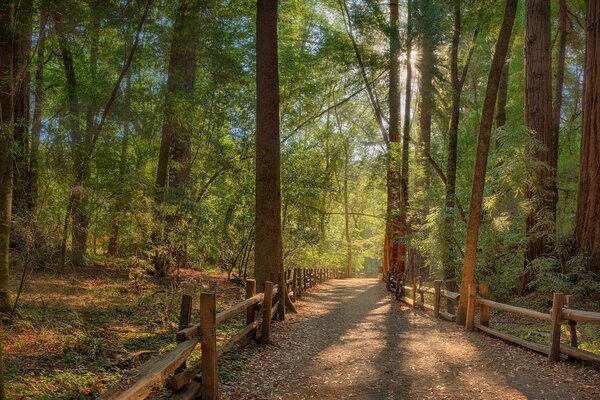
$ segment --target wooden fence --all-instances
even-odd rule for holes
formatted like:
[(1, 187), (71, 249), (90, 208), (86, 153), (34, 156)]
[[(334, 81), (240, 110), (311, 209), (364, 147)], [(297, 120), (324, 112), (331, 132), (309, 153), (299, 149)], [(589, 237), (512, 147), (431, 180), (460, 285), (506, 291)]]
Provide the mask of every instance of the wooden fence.
[[(577, 323), (589, 323), (600, 324), (600, 313), (573, 309), (574, 303), (573, 296), (554, 292), (552, 309), (546, 313), (489, 300), (489, 286), (485, 284), (480, 284), (476, 286), (470, 285), (466, 321), (466, 330), (471, 331), (476, 329), (509, 342), (525, 347), (548, 356), (551, 361), (570, 358), (579, 359), (590, 362), (600, 364), (600, 355), (579, 349), (577, 334)], [(429, 283), (433, 283), (433, 288), (423, 284), (422, 279), (414, 279), (412, 286), (403, 285), (399, 300), (417, 308), (433, 311), (435, 317), (455, 322), (454, 305), (460, 297), (459, 293), (447, 289), (454, 286), (454, 282), (437, 280)], [(533, 342), (490, 328), (490, 308), (514, 313), (550, 322), (550, 346)], [(564, 324), (568, 325), (570, 344), (561, 343), (561, 326)], [(447, 299), (448, 304), (446, 313), (441, 311), (440, 303), (443, 298)], [(425, 294), (433, 294), (433, 305), (426, 304)], [(398, 292), (395, 280), (391, 278), (390, 290)], [(479, 323), (475, 322), (476, 309), (479, 305)], [(442, 288), (442, 283), (446, 285), (446, 290)], [(410, 291), (411, 297), (405, 296)]]
[[(174, 349), (144, 363), (133, 378), (125, 378), (100, 398), (106, 400), (131, 400), (144, 399), (154, 392), (164, 387), (172, 392), (171, 399), (194, 399), (200, 397), (205, 400), (219, 399), (218, 384), (217, 358), (233, 348), (236, 344), (248, 336), (263, 343), (269, 343), (271, 334), (271, 322), (277, 313), (280, 320), (285, 317), (285, 302), (290, 300), (290, 292), (294, 300), (302, 295), (302, 292), (330, 278), (334, 273), (325, 269), (294, 269), (286, 274), (284, 279), (280, 281), (286, 289), (279, 291), (280, 286), (273, 283), (275, 276), (271, 276), (271, 281), (266, 281), (263, 293), (256, 293), (256, 282), (252, 279), (246, 280), (246, 299), (219, 313), (216, 312), (216, 296), (214, 292), (202, 292), (200, 299), (200, 317), (198, 323), (191, 323), (192, 309), (192, 296), (182, 295), (179, 328), (176, 337), (177, 344)], [(245, 326), (217, 349), (216, 330), (218, 325), (245, 311), (246, 315)], [(200, 343), (201, 359), (197, 365), (188, 365), (188, 358)]]

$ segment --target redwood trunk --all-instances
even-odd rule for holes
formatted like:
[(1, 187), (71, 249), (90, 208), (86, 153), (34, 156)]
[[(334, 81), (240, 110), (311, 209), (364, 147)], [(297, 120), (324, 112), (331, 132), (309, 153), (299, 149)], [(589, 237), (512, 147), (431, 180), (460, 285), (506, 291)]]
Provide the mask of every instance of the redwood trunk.
[(575, 232), (575, 246), (577, 254), (588, 257), (588, 264), (590, 271), (600, 273), (600, 130), (600, 121), (598, 117), (600, 113), (600, 24), (600, 3), (596, 1), (587, 1), (586, 19), (585, 58), (582, 113), (582, 134), (580, 156), (579, 184), (576, 215)]
[(469, 286), (474, 281), (479, 229), (480, 225), (487, 163), (492, 125), (494, 118), (494, 110), (503, 66), (505, 62), (518, 3), (518, 0), (507, 0), (502, 23), (495, 49), (488, 78), (486, 93), (481, 118), (475, 164), (469, 214), (467, 226), (467, 235), (462, 282), (460, 290), (460, 297), (456, 320), (457, 324), (465, 324), (468, 295), (467, 291)]
[(8, 282), (9, 274), (9, 249), (12, 207), (13, 166), (12, 155), (13, 131), (13, 117), (12, 113), (13, 105), (13, 49), (12, 12), (13, 2), (0, 3), (0, 312), (9, 312), (11, 306)]
[(256, 34), (256, 80), (257, 102), (256, 135), (256, 173), (255, 238), (255, 276), (257, 284), (257, 291), (261, 292), (271, 273), (283, 272), (281, 225), (280, 143), (279, 120), (279, 87), (277, 30), (278, 0), (257, 0)]
[(555, 144), (553, 140), (552, 81), (551, 64), (551, 11), (550, 2), (546, 0), (526, 0), (525, 51), (525, 124), (533, 133), (536, 140), (542, 146), (536, 145), (531, 152), (531, 157), (540, 164), (535, 168), (533, 183), (526, 186), (526, 198), (531, 207), (526, 220), (526, 232), (528, 239), (524, 272), (521, 279), (521, 292), (525, 293), (536, 274), (531, 264), (536, 258), (546, 255), (552, 246), (552, 239), (556, 215), (555, 187), (556, 172), (553, 167), (556, 163)]
[[(407, 214), (409, 206), (408, 178), (409, 170), (409, 153), (410, 131), (411, 107), (412, 85), (412, 67), (411, 62), (412, 40), (412, 0), (407, 0), (407, 16), (406, 71), (405, 100), (401, 162), (400, 207), (400, 233), (402, 237), (409, 233), (409, 228), (407, 218)], [(407, 250), (406, 246), (403, 242), (399, 249), (399, 255), (397, 295), (403, 292), (403, 286), (400, 282), (406, 270), (407, 260)]]
[(387, 246), (386, 250), (388, 253), (386, 259), (389, 263), (386, 272), (397, 271), (399, 267), (398, 263), (401, 236), (400, 227), (400, 182), (399, 178), (400, 154), (400, 135), (399, 131), (400, 109), (400, 87), (399, 82), (400, 64), (399, 60), (400, 52), (399, 21), (398, 1), (391, 1), (390, 6), (389, 24), (390, 28), (389, 49), (389, 64), (390, 68), (389, 77), (389, 129), (387, 187), (387, 201), (388, 217), (386, 225)]

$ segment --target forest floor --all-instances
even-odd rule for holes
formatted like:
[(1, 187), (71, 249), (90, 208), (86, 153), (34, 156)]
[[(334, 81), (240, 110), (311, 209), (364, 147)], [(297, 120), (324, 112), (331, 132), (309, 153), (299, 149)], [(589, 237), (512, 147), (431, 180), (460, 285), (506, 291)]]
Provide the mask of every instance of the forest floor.
[[(4, 320), (0, 327), (0, 333), (5, 359), (5, 374), (7, 399), (87, 399), (96, 397), (126, 374), (137, 369), (139, 365), (157, 353), (174, 347), (178, 322), (181, 293), (193, 294), (193, 320), (197, 320), (200, 292), (212, 286), (217, 289), (217, 309), (225, 309), (243, 299), (244, 287), (228, 282), (225, 274), (214, 272), (202, 272), (189, 269), (182, 270), (179, 277), (152, 278), (130, 260), (119, 263), (112, 259), (110, 265), (92, 263), (84, 268), (62, 272), (38, 270), (29, 273), (19, 302), (18, 315), (12, 322)], [(219, 341), (232, 335), (244, 324), (243, 318), (236, 318), (219, 327)], [(11, 271), (11, 290), (16, 294), (22, 271), (16, 268)]]
[(383, 284), (374, 279), (331, 280), (306, 293), (296, 302), (299, 313), (276, 325), (273, 331), (273, 346), (246, 346), (237, 355), (248, 364), (239, 374), (241, 379), (220, 386), (224, 399), (348, 399), (596, 399), (600, 398), (600, 370), (589, 365), (567, 362), (549, 363), (545, 356), (512, 345), (478, 332), (466, 332), (455, 324), (435, 319), (426, 313), (414, 310), (392, 299)]

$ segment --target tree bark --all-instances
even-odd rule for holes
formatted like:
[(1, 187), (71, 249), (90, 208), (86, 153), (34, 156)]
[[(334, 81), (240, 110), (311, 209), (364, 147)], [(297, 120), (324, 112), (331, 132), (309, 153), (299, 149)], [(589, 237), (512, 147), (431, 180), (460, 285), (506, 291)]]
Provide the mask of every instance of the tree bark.
[(458, 73), (458, 60), (461, 31), (461, 0), (454, 0), (454, 31), (451, 46), (450, 69), (451, 73), (452, 95), (451, 118), (448, 142), (445, 207), (446, 205), (444, 225), (444, 249), (443, 268), (442, 275), (444, 280), (449, 280), (455, 278), (456, 263), (453, 250), (454, 222), (456, 183), (457, 157), (458, 133), (460, 114), (460, 106), (462, 86)]
[(255, 253), (255, 277), (257, 285), (257, 291), (261, 292), (271, 273), (283, 273), (281, 223), (280, 150), (279, 109), (279, 87), (277, 26), (278, 0), (257, 0), (256, 32), (256, 89), (257, 97), (256, 142)]
[(386, 274), (397, 270), (401, 236), (400, 231), (400, 181), (399, 176), (401, 149), (399, 128), (400, 120), (400, 63), (399, 59), (400, 53), (399, 18), (398, 1), (392, 0), (390, 4), (389, 24), (390, 28), (389, 47), (389, 117), (387, 183), (387, 210), (386, 233), (386, 243), (385, 250), (387, 254), (384, 258), (386, 262)]
[(561, 121), (561, 116), (566, 60), (566, 51), (567, 37), (569, 33), (568, 20), (568, 12), (566, 0), (559, 0), (559, 28), (558, 49), (556, 62), (555, 83), (555, 89), (553, 107), (553, 123), (551, 143), (551, 162), (550, 167), (554, 174), (554, 178), (551, 182), (551, 187), (554, 202), (553, 206), (554, 214), (554, 223), (556, 223), (556, 211), (558, 200), (558, 186), (557, 175), (559, 148), (559, 136)]
[[(155, 258), (156, 274), (163, 276), (167, 274), (171, 263), (170, 258), (174, 255), (179, 260), (185, 257), (178, 245), (181, 240), (177, 236), (177, 224), (183, 220), (181, 216), (166, 214), (162, 209), (163, 203), (175, 205), (189, 195), (188, 181), (191, 153), (191, 140), (192, 128), (186, 115), (193, 110), (193, 92), (196, 80), (197, 46), (199, 35), (200, 0), (181, 0), (173, 30), (168, 70), (167, 91), (163, 116), (164, 120), (163, 125), (156, 181), (157, 194), (156, 199), (158, 224), (165, 224), (163, 234), (156, 234), (155, 243), (165, 246)], [(162, 226), (156, 229), (162, 230)]]
[(14, 19), (14, 1), (0, 3), (0, 312), (7, 312), (11, 311), (10, 294), (8, 285), (9, 273), (9, 250), (12, 209), (13, 165), (13, 155), (12, 151), (13, 143), (13, 83)]
[(486, 92), (479, 129), (479, 133), (474, 172), (469, 214), (467, 226), (467, 237), (460, 297), (456, 320), (457, 324), (465, 324), (468, 295), (467, 291), (470, 284), (474, 281), (478, 241), (478, 236), (481, 219), (484, 187), (491, 132), (494, 116), (494, 111), (502, 69), (505, 62), (518, 3), (518, 0), (506, 0), (503, 19), (492, 61), (487, 84)]
[[(408, 184), (409, 164), (410, 123), (411, 118), (412, 72), (411, 58), (413, 29), (412, 24), (412, 0), (407, 0), (407, 16), (406, 71), (405, 97), (401, 161), (400, 188), (400, 200), (401, 204), (399, 232), (402, 238), (409, 234), (410, 229), (408, 225), (407, 214), (409, 207), (409, 188)], [(405, 272), (407, 264), (407, 249), (405, 243), (401, 243), (399, 247), (397, 279), (399, 283)], [(398, 297), (403, 291), (403, 285), (398, 284), (396, 294)]]
[[(31, 206), (31, 202), (28, 184), (28, 170), (30, 151), (29, 126), (30, 114), (30, 79), (29, 60), (32, 38), (32, 19), (33, 7), (32, 0), (24, 0), (17, 3), (18, 11), (15, 16), (15, 36), (13, 54), (13, 70), (15, 86), (14, 91), (14, 142), (15, 150), (13, 156), (14, 160), (13, 205), (13, 218), (26, 219)], [(22, 245), (23, 237), (18, 237), (16, 241)]]
[(588, 0), (586, 14), (584, 79), (583, 88), (582, 120), (582, 132), (580, 156), (579, 184), (574, 236), (576, 253), (587, 258), (588, 267), (592, 272), (600, 273), (600, 210), (600, 122), (598, 118), (600, 112), (600, 2)]
[(548, 254), (551, 249), (555, 228), (556, 212), (555, 189), (556, 172), (553, 167), (556, 163), (553, 135), (552, 85), (551, 62), (551, 8), (548, 0), (526, 0), (525, 49), (525, 124), (533, 132), (535, 140), (540, 143), (530, 150), (531, 156), (539, 165), (535, 166), (533, 184), (526, 185), (526, 198), (530, 207), (526, 221), (526, 232), (528, 239), (525, 261), (525, 270), (521, 278), (521, 293), (529, 292), (529, 285), (535, 277), (532, 262), (537, 258)]

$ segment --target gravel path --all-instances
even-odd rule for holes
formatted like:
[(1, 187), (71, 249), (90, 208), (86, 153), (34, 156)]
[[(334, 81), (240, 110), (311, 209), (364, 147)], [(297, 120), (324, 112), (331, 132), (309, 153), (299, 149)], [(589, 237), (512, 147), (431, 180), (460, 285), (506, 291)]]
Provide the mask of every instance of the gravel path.
[(243, 357), (249, 359), (249, 368), (243, 372), (241, 381), (221, 386), (222, 398), (231, 399), (506, 399), (600, 399), (600, 372), (590, 367), (566, 362), (548, 363), (545, 357), (478, 332), (467, 333), (455, 324), (435, 320), (428, 314), (413, 310), (393, 300), (382, 283), (375, 279), (330, 280), (307, 293), (296, 303), (299, 313), (282, 323), (275, 323), (273, 331), (273, 346), (248, 346), (240, 350)]

